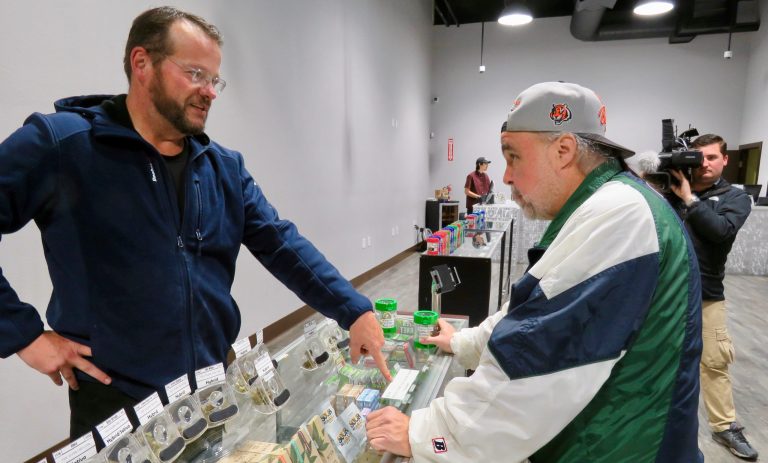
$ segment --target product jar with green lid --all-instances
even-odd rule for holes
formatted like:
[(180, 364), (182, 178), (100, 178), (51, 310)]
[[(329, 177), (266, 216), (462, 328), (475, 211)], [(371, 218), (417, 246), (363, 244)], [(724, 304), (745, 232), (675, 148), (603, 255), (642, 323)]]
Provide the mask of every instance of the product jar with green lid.
[(375, 307), (376, 315), (382, 328), (385, 337), (391, 337), (397, 334), (396, 320), (397, 304), (397, 300), (389, 298), (385, 298), (383, 299), (379, 299), (375, 301)]
[(426, 337), (435, 336), (438, 332), (438, 322), (439, 314), (433, 311), (421, 310), (423, 311), (416, 311), (413, 316), (416, 331), (414, 341), (414, 347), (423, 349), (435, 347), (433, 344), (422, 344), (419, 340)]

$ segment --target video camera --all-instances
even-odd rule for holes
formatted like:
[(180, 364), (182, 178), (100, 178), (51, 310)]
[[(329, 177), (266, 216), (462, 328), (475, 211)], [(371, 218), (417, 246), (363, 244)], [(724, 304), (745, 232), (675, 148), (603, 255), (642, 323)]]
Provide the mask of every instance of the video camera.
[(662, 192), (670, 192), (670, 185), (680, 183), (668, 173), (672, 169), (681, 171), (690, 182), (692, 178), (692, 170), (703, 166), (703, 155), (701, 151), (689, 149), (691, 139), (699, 134), (696, 128), (690, 128), (677, 136), (673, 119), (662, 119), (662, 151), (658, 156), (659, 163), (655, 172), (649, 173), (644, 176), (645, 180), (653, 185)]

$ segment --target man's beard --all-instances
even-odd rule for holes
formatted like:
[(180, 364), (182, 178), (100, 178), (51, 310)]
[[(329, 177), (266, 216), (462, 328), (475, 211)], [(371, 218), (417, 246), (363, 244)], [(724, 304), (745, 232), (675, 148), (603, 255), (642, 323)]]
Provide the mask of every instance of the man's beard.
[[(198, 135), (204, 132), (206, 116), (202, 124), (194, 124), (185, 116), (185, 105), (180, 105), (168, 96), (162, 78), (158, 77), (150, 87), (150, 93), (153, 103), (159, 114), (168, 120), (174, 128), (184, 135)], [(203, 101), (198, 105), (210, 108), (210, 101)]]
[(544, 220), (550, 220), (552, 219), (551, 215), (540, 209), (540, 205), (536, 205), (531, 201), (525, 198), (514, 186), (510, 185), (512, 199), (520, 206), (525, 217), (529, 219)]

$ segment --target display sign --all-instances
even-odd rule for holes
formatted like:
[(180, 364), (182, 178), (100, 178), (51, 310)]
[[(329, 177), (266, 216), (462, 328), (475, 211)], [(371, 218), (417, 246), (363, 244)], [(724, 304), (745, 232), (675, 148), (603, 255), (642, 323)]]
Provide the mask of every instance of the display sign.
[(134, 409), (141, 425), (145, 424), (151, 419), (163, 411), (163, 406), (157, 391), (135, 406)]
[(96, 447), (92, 432), (90, 432), (52, 454), (55, 463), (79, 463), (97, 454)]
[(166, 393), (168, 397), (169, 404), (171, 404), (183, 397), (191, 393), (191, 388), (188, 380), (187, 375), (183, 375), (165, 386)]
[(448, 141), (448, 161), (453, 161), (454, 157), (454, 143), (453, 138), (449, 138)]
[(216, 383), (225, 381), (225, 371), (222, 363), (218, 363), (195, 371), (195, 376), (197, 387), (198, 389)]
[(95, 426), (105, 445), (108, 446), (123, 436), (131, 432), (133, 428), (124, 409), (122, 409), (97, 426)]

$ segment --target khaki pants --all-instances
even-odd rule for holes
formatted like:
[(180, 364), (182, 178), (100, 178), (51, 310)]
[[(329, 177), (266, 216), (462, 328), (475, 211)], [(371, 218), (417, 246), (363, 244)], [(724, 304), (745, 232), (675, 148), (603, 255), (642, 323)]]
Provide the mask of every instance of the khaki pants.
[(708, 416), (709, 425), (714, 432), (720, 432), (727, 429), (736, 418), (731, 381), (728, 370), (728, 365), (734, 361), (735, 354), (733, 345), (726, 326), (726, 310), (725, 301), (702, 301), (702, 332), (703, 348), (700, 366), (701, 390)]

